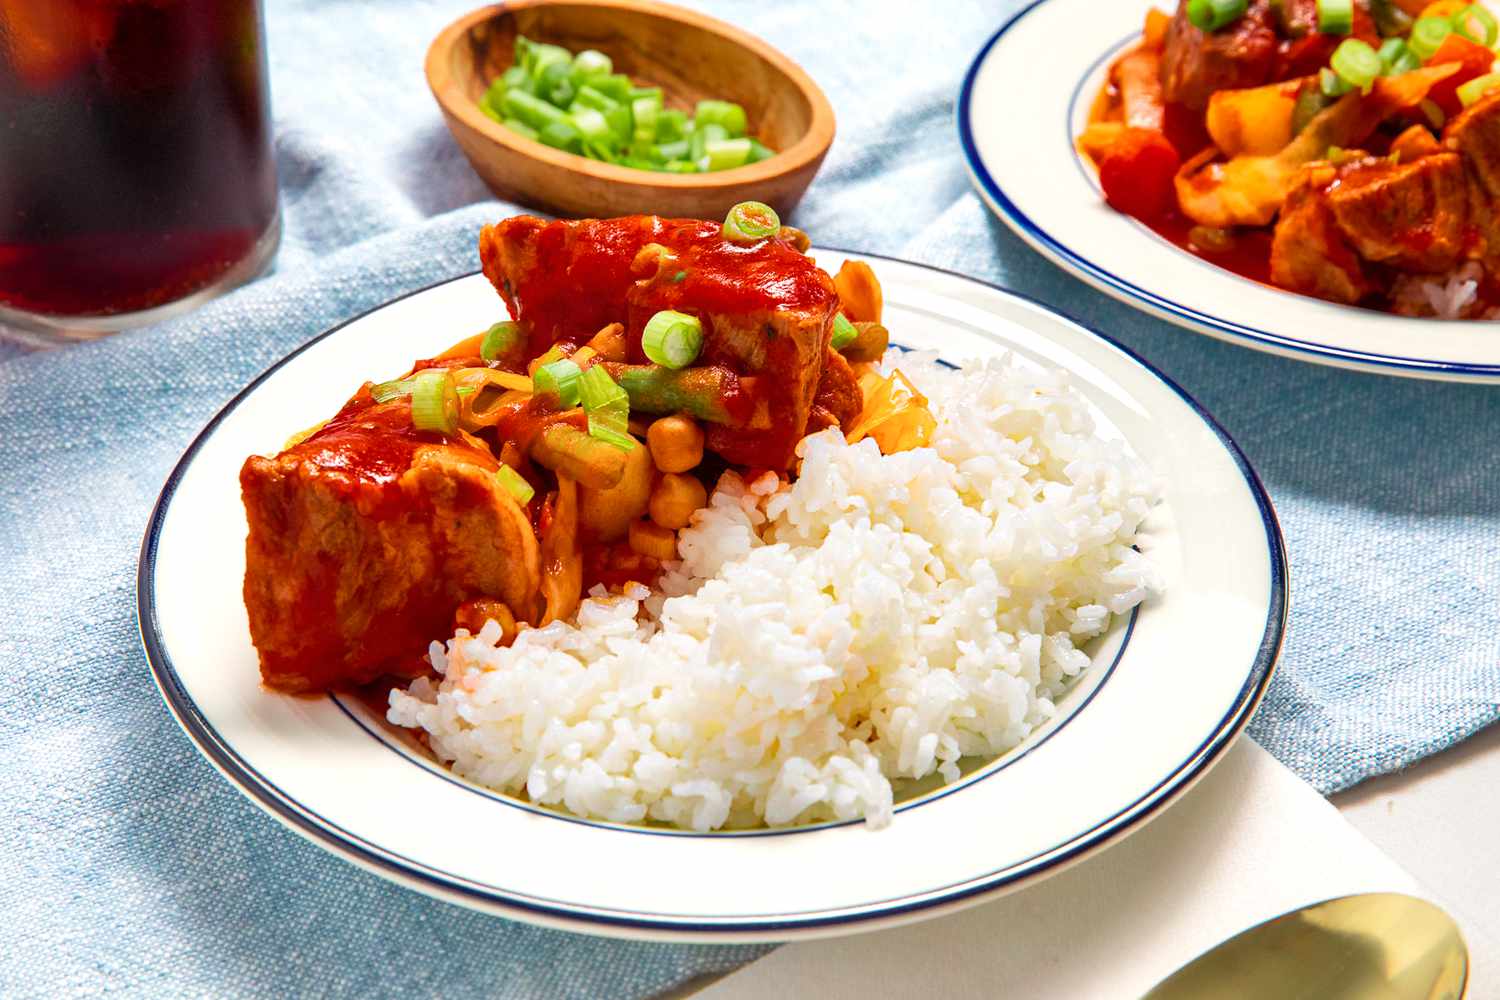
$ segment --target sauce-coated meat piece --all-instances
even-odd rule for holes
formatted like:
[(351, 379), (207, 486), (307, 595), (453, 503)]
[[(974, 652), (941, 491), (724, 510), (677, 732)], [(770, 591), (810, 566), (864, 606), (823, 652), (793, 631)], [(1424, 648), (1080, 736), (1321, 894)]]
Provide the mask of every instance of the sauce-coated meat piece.
[(1280, 44), (1269, 0), (1253, 0), (1244, 16), (1217, 32), (1207, 33), (1196, 27), (1189, 18), (1187, 0), (1182, 0), (1167, 32), (1162, 55), (1162, 82), (1166, 101), (1196, 110), (1205, 109), (1214, 91), (1258, 86), (1271, 80)]
[(1287, 198), (1276, 226), (1271, 250), (1270, 269), (1272, 281), (1282, 288), (1344, 304), (1356, 304), (1373, 290), (1360, 259), (1347, 242), (1336, 223), (1326, 195), (1327, 187), (1337, 179), (1337, 169), (1324, 161), (1305, 167), (1302, 178)]
[(1401, 164), (1372, 158), (1340, 167), (1336, 183), (1326, 195), (1336, 223), (1354, 249), (1367, 261), (1385, 263), (1410, 272), (1439, 273), (1453, 267), (1463, 254), (1468, 223), (1468, 193), (1463, 163), (1456, 153), (1439, 153)]
[(408, 399), (376, 405), (366, 387), (320, 430), (273, 458), (251, 456), (243, 466), (240, 479), (249, 525), (244, 596), (265, 685), (284, 691), (314, 691), (369, 681), (385, 673), (407, 673), (423, 668), (418, 659), (432, 639), (450, 630), (456, 607), (474, 597), (494, 598), (516, 609), (529, 609), (539, 588), (539, 549), (527, 514), (498, 483), (496, 460), (483, 444), (460, 435), (452, 438), (412, 429)]
[(718, 223), (639, 216), (605, 220), (554, 221), (520, 215), (484, 229), (479, 240), (484, 271), (528, 333), (531, 357), (558, 341), (582, 343), (610, 322), (625, 322), (632, 362), (645, 362), (640, 340), (645, 324), (657, 311), (671, 309), (695, 315), (704, 323), (704, 347), (695, 365), (725, 367), (744, 381), (752, 401), (733, 424), (708, 427), (708, 447), (728, 460), (748, 466), (785, 469), (794, 461), (794, 448), (806, 427), (822, 373), (838, 298), (831, 279), (789, 241), (775, 238), (745, 244), (723, 239)]

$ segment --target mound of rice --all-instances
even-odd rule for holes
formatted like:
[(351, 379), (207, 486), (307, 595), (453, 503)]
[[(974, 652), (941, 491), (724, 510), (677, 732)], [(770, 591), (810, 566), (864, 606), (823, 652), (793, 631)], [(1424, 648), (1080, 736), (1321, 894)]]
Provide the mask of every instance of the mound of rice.
[(442, 682), (420, 680), (390, 696), (389, 721), (426, 731), (433, 752), (471, 781), (586, 816), (625, 822), (652, 820), (698, 830), (864, 817), (874, 826), (890, 821), (894, 782), (933, 774), (954, 781), (961, 756), (1002, 754), (1056, 714), (1054, 701), (1091, 663), (1080, 647), (1149, 595), (1155, 584), (1148, 562), (1131, 544), (1157, 498), (1154, 478), (1119, 442), (1100, 440), (1082, 399), (1059, 373), (1038, 373), (1002, 359), (948, 371), (929, 356), (904, 355), (898, 364), (929, 398), (939, 425), (931, 447), (884, 457), (869, 439), (850, 447), (835, 429), (811, 435), (800, 444), (801, 474), (790, 486), (769, 474), (749, 484), (728, 473), (680, 540), (681, 563), (670, 564), (659, 591), (591, 596), (572, 622), (522, 632), (510, 647), (498, 647), (498, 626), (432, 645), (430, 658)]

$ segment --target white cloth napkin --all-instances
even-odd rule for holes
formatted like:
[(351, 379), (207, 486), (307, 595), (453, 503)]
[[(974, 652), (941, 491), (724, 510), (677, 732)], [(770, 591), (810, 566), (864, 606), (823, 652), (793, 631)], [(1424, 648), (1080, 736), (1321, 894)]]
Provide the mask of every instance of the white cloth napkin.
[[(1394, 891), (1432, 898), (1406, 872), (1348, 824), (1333, 806), (1249, 739), (1243, 739), (1207, 777), (1161, 817), (1120, 844), (1039, 885), (956, 914), (897, 929), (846, 938), (789, 944), (695, 995), (694, 1000), (759, 1000), (766, 997), (816, 997), (820, 1000), (871, 1000), (886, 997), (1001, 998), (1136, 998), (1190, 959), (1245, 928), (1309, 903), (1352, 893)], [(1468, 997), (1497, 996), (1481, 979), (1485, 963), (1476, 960)], [(1470, 928), (1466, 928), (1472, 958), (1483, 952)]]

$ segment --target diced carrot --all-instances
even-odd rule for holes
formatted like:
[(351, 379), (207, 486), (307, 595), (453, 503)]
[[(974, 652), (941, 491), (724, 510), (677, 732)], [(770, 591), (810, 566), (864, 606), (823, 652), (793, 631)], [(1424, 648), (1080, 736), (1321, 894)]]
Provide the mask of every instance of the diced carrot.
[(1447, 36), (1438, 50), (1427, 62), (1428, 66), (1456, 63), (1462, 67), (1451, 76), (1435, 85), (1428, 96), (1450, 117), (1462, 110), (1462, 104), (1457, 95), (1457, 89), (1464, 84), (1490, 72), (1497, 56), (1493, 50), (1454, 33)]
[(1415, 124), (1406, 129), (1392, 142), (1390, 152), (1398, 158), (1400, 162), (1407, 163), (1441, 151), (1441, 145), (1425, 125)]
[(1099, 161), (1100, 182), (1109, 203), (1123, 213), (1147, 221), (1162, 218), (1176, 205), (1174, 179), (1181, 164), (1176, 148), (1160, 133), (1142, 129), (1127, 128)]
[(1171, 19), (1167, 14), (1156, 8), (1151, 8), (1147, 13), (1145, 19), (1142, 38), (1142, 43), (1145, 48), (1159, 52), (1164, 48), (1164, 41)]
[(1128, 127), (1157, 131), (1163, 128), (1166, 107), (1161, 80), (1161, 57), (1156, 53), (1139, 48), (1121, 58), (1114, 67), (1114, 76), (1120, 94), (1124, 122)]
[(1471, 0), (1435, 0), (1421, 7), (1419, 16), (1451, 17), (1468, 6)]
[(1078, 139), (1078, 148), (1097, 164), (1124, 132), (1126, 126), (1117, 122), (1096, 122), (1088, 125)]

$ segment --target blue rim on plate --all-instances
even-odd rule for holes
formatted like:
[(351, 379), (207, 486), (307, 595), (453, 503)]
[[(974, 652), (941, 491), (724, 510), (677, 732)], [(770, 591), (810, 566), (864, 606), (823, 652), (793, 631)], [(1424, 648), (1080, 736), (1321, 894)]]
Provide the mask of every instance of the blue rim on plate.
[[(987, 874), (897, 898), (843, 906), (835, 911), (720, 919), (704, 922), (633, 910), (628, 912), (581, 906), (484, 885), (401, 856), (344, 829), (284, 793), (264, 777), (226, 742), (187, 694), (163, 642), (156, 606), (155, 565), (160, 535), (170, 501), (197, 453), (222, 421), (264, 381), (310, 347), (379, 309), (479, 272), (440, 281), (384, 302), (310, 339), (267, 369), (236, 394), (193, 440), (169, 476), (154, 507), (143, 538), (137, 581), (138, 619), (144, 650), (153, 678), (174, 718), (209, 761), (253, 802), (308, 839), (346, 859), (453, 902), (582, 929), (620, 928), (666, 935), (689, 934), (698, 939), (731, 938), (877, 922), (997, 893), (1079, 861), (1136, 827), (1186, 791), (1233, 743), (1264, 696), (1284, 641), (1289, 610), (1288, 566), (1280, 524), (1263, 484), (1234, 440), (1191, 395), (1129, 348), (1059, 310), (1026, 295), (949, 270), (916, 265), (980, 285), (1061, 316), (1135, 362), (1178, 396), (1215, 434), (1238, 468), (1259, 512), (1266, 537), (1270, 582), (1267, 619), (1261, 641), (1235, 700), (1212, 732), (1171, 772), (1133, 802), (1065, 843)], [(859, 257), (910, 264), (895, 258), (860, 252)]]
[[(1310, 361), (1357, 366), (1364, 370), (1391, 374), (1461, 376), (1488, 379), (1500, 378), (1500, 364), (1475, 364), (1342, 349), (1276, 333), (1190, 308), (1161, 294), (1127, 281), (1051, 235), (1033, 220), (1005, 193), (980, 156), (971, 125), (974, 85), (977, 74), (998, 42), (1028, 15), (1052, 0), (1033, 0), (1005, 22), (984, 44), (965, 73), (955, 110), (961, 149), (972, 181), (991, 208), (1027, 243), (1052, 261), (1107, 294), (1155, 316), (1234, 343)], [(1073, 148), (1072, 112), (1077, 107), (1078, 91), (1088, 79), (1087, 73), (1078, 83), (1068, 103), (1069, 115), (1062, 124), (1069, 150)], [(1356, 307), (1329, 306), (1343, 310)]]

